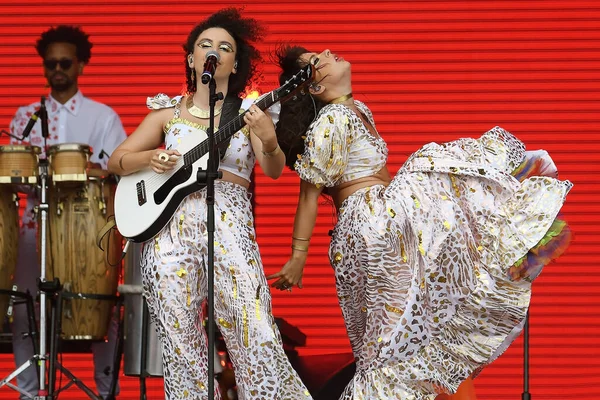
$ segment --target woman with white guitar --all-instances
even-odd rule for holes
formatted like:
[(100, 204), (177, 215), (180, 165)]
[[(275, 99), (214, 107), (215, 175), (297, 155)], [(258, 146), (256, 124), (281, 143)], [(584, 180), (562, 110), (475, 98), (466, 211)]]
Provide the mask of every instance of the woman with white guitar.
[[(255, 236), (249, 189), (252, 170), (257, 160), (267, 176), (276, 179), (282, 172), (286, 158), (279, 148), (272, 119), (255, 104), (241, 104), (238, 98), (253, 77), (260, 54), (252, 44), (262, 37), (262, 29), (256, 20), (242, 17), (237, 9), (224, 9), (211, 15), (192, 29), (184, 46), (187, 95), (170, 98), (163, 93), (147, 100), (152, 110), (133, 133), (113, 153), (109, 161), (110, 171), (123, 177), (119, 188), (125, 179), (131, 179), (133, 190), (116, 209), (117, 225), (124, 236), (145, 241), (142, 265), (144, 292), (152, 317), (156, 321), (163, 348), (166, 399), (207, 398), (207, 341), (203, 326), (202, 303), (207, 295), (206, 263), (207, 259), (206, 190), (195, 187), (197, 167), (202, 167), (205, 157), (190, 161), (190, 157), (206, 137), (205, 131), (209, 122), (209, 86), (199, 82), (205, 70), (204, 65), (210, 56), (217, 60), (213, 76), (217, 91), (225, 94), (225, 99), (216, 102), (214, 123), (222, 150), (219, 169), (223, 176), (215, 185), (215, 317), (234, 365), (239, 399), (309, 399), (310, 395), (290, 364), (284, 352), (280, 335), (272, 316), (269, 286), (265, 278)], [(219, 133), (234, 116), (248, 127), (220, 137)], [(143, 232), (133, 232), (143, 226)]]

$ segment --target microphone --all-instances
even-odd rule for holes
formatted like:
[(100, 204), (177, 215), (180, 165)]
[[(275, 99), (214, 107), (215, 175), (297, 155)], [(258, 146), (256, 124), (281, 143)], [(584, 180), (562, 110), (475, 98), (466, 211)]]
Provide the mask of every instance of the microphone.
[(30, 134), (32, 129), (37, 121), (38, 121), (40, 113), (40, 110), (34, 112), (24, 130), (22, 134), (22, 136), (21, 140), (23, 140), (27, 138)]
[(213, 77), (216, 70), (217, 64), (220, 60), (219, 54), (216, 51), (212, 50), (207, 53), (205, 59), (204, 70), (201, 76), (201, 82), (204, 84), (208, 84)]
[(41, 119), (42, 131), (42, 136), (47, 139), (49, 135), (48, 130), (48, 117), (47, 110), (45, 104), (45, 96), (42, 96), (41, 99), (40, 106), (39, 115)]

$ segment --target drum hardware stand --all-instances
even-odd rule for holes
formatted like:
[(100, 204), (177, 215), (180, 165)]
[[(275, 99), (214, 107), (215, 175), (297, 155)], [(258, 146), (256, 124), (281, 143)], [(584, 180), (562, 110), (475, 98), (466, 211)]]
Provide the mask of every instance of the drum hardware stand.
[[(0, 384), (1, 386), (22, 372), (37, 361), (39, 368), (39, 386), (38, 395), (35, 396), (11, 384), (6, 383), (23, 395), (31, 399), (42, 400), (48, 399), (48, 394), (46, 388), (46, 314), (46, 292), (40, 289), (40, 318), (39, 341), (39, 352), (19, 367)], [(40, 249), (41, 255), (39, 285), (41, 289), (46, 281), (46, 231), (48, 207), (46, 200), (46, 187), (48, 167), (48, 161), (40, 158), (39, 163), (40, 187), (41, 191), (40, 202), (38, 208), (41, 212), (41, 232)]]
[[(52, 306), (51, 336), (49, 362), (49, 387), (48, 392), (49, 398), (53, 398), (63, 391), (74, 385), (78, 386), (91, 400), (101, 400), (101, 398), (96, 394), (69, 370), (57, 361), (57, 351), (61, 330), (63, 307), (62, 309), (63, 298), (77, 299), (106, 300), (116, 300), (118, 304), (115, 312), (120, 314), (120, 304), (122, 301), (119, 296), (96, 294), (74, 293), (64, 291), (58, 283), (57, 295)], [(118, 352), (122, 340), (120, 334), (122, 329), (121, 318), (119, 318), (119, 335), (117, 338), (115, 357), (112, 374), (112, 378), (109, 395), (106, 400), (115, 399), (116, 383), (118, 377), (120, 362), (120, 358)], [(65, 376), (69, 379), (68, 383), (63, 387), (55, 391), (56, 373), (57, 368)], [(59, 282), (56, 277), (55, 282)]]
[(529, 391), (529, 312), (527, 312), (525, 321), (523, 337), (524, 337), (524, 356), (523, 387), (523, 392), (521, 398), (523, 400), (531, 400), (531, 395)]
[[(37, 340), (38, 334), (36, 327), (35, 315), (33, 297), (28, 290), (26, 293), (17, 291), (17, 286), (13, 285), (12, 290), (0, 289), (0, 294), (11, 295), (7, 315), (11, 318), (14, 305), (25, 303), (27, 308), (29, 331), (28, 333), (24, 333), (25, 336), (29, 336), (32, 341), (33, 348), (37, 350), (38, 346)], [(10, 382), (10, 381), (18, 376), (22, 371), (26, 370), (29, 366), (34, 365), (34, 360), (39, 358), (35, 354), (34, 357), (15, 370), (0, 382), (0, 387), (6, 386), (26, 396), (33, 398), (32, 395), (19, 388)], [(19, 300), (14, 299), (18, 297), (23, 299)]]

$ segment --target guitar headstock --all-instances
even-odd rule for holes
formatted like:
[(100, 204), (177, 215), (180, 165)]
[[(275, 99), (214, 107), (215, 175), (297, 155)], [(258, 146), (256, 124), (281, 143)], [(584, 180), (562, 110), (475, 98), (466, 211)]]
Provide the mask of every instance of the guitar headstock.
[(284, 102), (290, 98), (293, 94), (307, 85), (314, 79), (315, 70), (314, 65), (309, 63), (294, 75), (288, 80), (279, 88), (275, 90), (275, 91), (280, 102)]

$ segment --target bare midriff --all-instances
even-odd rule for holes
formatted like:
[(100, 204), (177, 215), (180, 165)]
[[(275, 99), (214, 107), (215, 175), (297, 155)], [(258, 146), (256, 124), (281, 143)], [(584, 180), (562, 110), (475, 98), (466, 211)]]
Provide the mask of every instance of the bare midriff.
[(387, 167), (384, 167), (376, 174), (350, 181), (341, 184), (330, 189), (330, 194), (337, 209), (339, 209), (344, 200), (357, 191), (366, 187), (380, 185), (388, 186), (391, 180)]
[(225, 171), (221, 170), (221, 171), (223, 175), (221, 179), (219, 180), (233, 183), (244, 187), (249, 190), (250, 182), (236, 175), (235, 175), (228, 171)]

